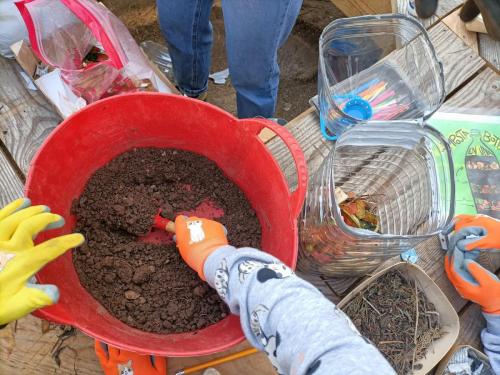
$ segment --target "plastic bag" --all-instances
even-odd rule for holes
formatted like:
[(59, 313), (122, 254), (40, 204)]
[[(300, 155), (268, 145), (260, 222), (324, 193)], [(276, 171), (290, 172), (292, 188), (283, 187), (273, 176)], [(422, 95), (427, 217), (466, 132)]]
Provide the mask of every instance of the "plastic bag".
[(175, 77), (174, 77), (172, 60), (168, 50), (167, 46), (162, 45), (153, 41), (148, 40), (140, 43), (140, 46), (149, 58), (171, 82), (175, 82)]
[(61, 77), (77, 96), (82, 97), (89, 103), (104, 97), (124, 92), (139, 91), (159, 91), (170, 92), (169, 88), (161, 83), (149, 65), (136, 42), (122, 22), (105, 7), (92, 0), (25, 0), (16, 3), (25, 22), (33, 50), (43, 62), (61, 70)]
[(28, 39), (28, 34), (22, 18), (17, 10), (13, 0), (0, 0), (0, 54), (5, 57), (10, 58), (15, 57), (10, 49), (11, 45), (23, 39)]

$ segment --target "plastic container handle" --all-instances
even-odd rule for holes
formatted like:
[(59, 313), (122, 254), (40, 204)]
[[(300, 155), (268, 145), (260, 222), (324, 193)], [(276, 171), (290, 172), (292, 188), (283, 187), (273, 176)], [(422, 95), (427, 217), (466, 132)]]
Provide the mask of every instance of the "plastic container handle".
[(298, 181), (296, 190), (290, 194), (290, 200), (294, 217), (296, 218), (300, 215), (307, 191), (308, 175), (307, 165), (304, 154), (299, 144), (290, 132), (283, 126), (277, 124), (271, 120), (255, 118), (256, 119), (251, 119), (239, 120), (250, 128), (251, 128), (257, 138), (263, 143), (258, 136), (261, 131), (265, 128), (267, 128), (275, 133), (283, 142), (288, 149), (294, 161), (297, 173), (297, 181)]

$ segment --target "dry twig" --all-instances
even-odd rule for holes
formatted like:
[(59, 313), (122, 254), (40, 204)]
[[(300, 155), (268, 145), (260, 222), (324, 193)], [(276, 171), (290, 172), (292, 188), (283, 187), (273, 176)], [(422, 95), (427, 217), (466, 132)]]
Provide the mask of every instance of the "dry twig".
[(423, 357), (433, 341), (442, 335), (439, 319), (439, 313), (434, 310), (434, 306), (428, 301), (416, 282), (410, 281), (399, 271), (391, 271), (381, 277), (348, 303), (344, 310), (361, 332), (377, 346), (394, 368), (398, 374), (408, 374), (420, 367), (415, 364)]

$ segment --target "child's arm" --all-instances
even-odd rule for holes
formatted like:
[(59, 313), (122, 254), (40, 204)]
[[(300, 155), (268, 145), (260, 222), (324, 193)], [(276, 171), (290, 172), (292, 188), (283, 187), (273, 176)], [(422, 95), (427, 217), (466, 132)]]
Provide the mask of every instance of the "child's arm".
[(294, 275), (292, 271), (277, 259), (261, 251), (250, 248), (237, 249), (228, 245), (224, 226), (214, 221), (194, 217), (188, 218), (179, 215), (175, 221), (176, 242), (183, 260), (215, 289), (228, 305), (233, 313), (240, 315), (242, 327), (246, 337), (255, 347), (266, 351), (272, 363), (280, 374), (307, 375), (361, 374), (374, 373), (382, 375), (395, 373), (388, 363), (373, 345), (360, 335), (349, 319), (332, 303), (327, 300), (316, 288)]
[(233, 313), (240, 315), (242, 327), (246, 337), (256, 347), (265, 351), (279, 374), (314, 375), (327, 374), (365, 374), (369, 373), (386, 374), (395, 374), (392, 368), (376, 348), (358, 332), (348, 317), (313, 286), (295, 275), (292, 271), (277, 259), (261, 251), (250, 248), (237, 249), (227, 245), (209, 255), (204, 265), (204, 274), (208, 283), (214, 288), (229, 306)]
[(489, 359), (491, 365), (495, 374), (500, 374), (500, 314), (494, 314), (482, 313), (486, 320), (486, 328), (481, 332), (481, 337), (485, 352)]

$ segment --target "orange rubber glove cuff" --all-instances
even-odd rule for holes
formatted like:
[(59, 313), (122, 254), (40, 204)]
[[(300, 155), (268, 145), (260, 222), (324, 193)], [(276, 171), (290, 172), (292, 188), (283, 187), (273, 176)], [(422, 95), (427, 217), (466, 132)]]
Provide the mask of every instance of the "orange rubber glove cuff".
[(193, 217), (187, 218), (178, 215), (175, 221), (175, 226), (177, 246), (182, 257), (187, 264), (198, 273), (201, 278), (205, 280), (203, 268), (206, 260), (210, 254), (219, 248), (228, 244), (225, 232), (224, 226), (215, 221)]
[(492, 278), (488, 272), (480, 265), (473, 261), (466, 263), (467, 271), (472, 275), (479, 285), (475, 285), (463, 279), (454, 268), (452, 259), (447, 255), (445, 257), (445, 269), (447, 276), (458, 292), (463, 298), (470, 300), (478, 304), (482, 307), (483, 312), (491, 314), (500, 314), (500, 282)]
[(481, 227), (485, 229), (487, 233), (487, 235), (478, 239), (478, 240), (471, 243), (466, 246), (466, 250), (483, 249), (500, 249), (500, 221), (485, 215), (459, 215), (455, 217), (455, 233), (466, 227)]
[(140, 355), (136, 353), (122, 350), (107, 345), (107, 352), (102, 345), (99, 341), (95, 340), (95, 351), (105, 375), (119, 375), (123, 373), (141, 375), (167, 375), (167, 358), (154, 356), (154, 366), (149, 355)]

